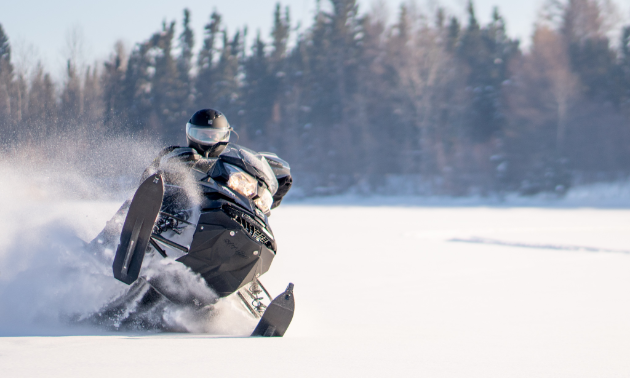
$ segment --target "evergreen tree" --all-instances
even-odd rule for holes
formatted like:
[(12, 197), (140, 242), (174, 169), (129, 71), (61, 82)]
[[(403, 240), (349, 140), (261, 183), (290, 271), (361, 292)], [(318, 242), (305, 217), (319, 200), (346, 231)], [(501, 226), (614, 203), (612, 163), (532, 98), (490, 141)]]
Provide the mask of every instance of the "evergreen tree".
[[(360, 28), (361, 32), (358, 42), (360, 48), (358, 60), (362, 63), (357, 67), (357, 92), (353, 100), (355, 108), (354, 124), (352, 140), (353, 152), (356, 156), (356, 169), (361, 172), (361, 178), (359, 184), (367, 189), (373, 189), (384, 183), (382, 172), (388, 171), (396, 174), (399, 166), (393, 162), (400, 157), (395, 138), (382, 138), (383, 127), (388, 127), (386, 133), (391, 135), (391, 128), (398, 120), (393, 120), (394, 112), (392, 106), (395, 102), (390, 100), (392, 95), (400, 93), (383, 80), (383, 62), (381, 58), (387, 42), (386, 29), (386, 21), (381, 17), (380, 10), (376, 9), (360, 19)], [(374, 120), (381, 119), (385, 116), (391, 120), (387, 126)], [(376, 151), (386, 149), (392, 152), (387, 154), (375, 154)]]
[[(379, 141), (382, 146), (389, 150), (396, 151), (419, 150), (418, 144), (421, 138), (418, 134), (422, 127), (420, 120), (422, 103), (426, 81), (421, 77), (426, 50), (417, 44), (415, 32), (416, 20), (412, 19), (407, 5), (402, 4), (399, 9), (398, 21), (392, 28), (386, 49), (389, 58), (384, 62), (387, 72), (384, 78), (385, 95), (383, 101), (390, 105), (385, 114), (392, 121), (387, 124), (387, 132), (391, 136), (388, 141)], [(388, 165), (393, 165), (397, 161), (404, 160), (403, 169), (398, 173), (408, 173), (404, 170), (414, 170), (420, 156), (403, 155), (396, 152), (386, 157)], [(374, 129), (369, 131), (377, 133), (379, 127), (375, 125)]]
[(26, 113), (25, 122), (33, 132), (33, 138), (37, 140), (41, 140), (49, 136), (55, 131), (55, 127), (57, 123), (57, 109), (55, 95), (55, 89), (49, 74), (44, 71), (44, 68), (40, 62), (34, 70), (28, 94), (28, 110)]
[(202, 48), (198, 54), (197, 65), (197, 75), (195, 83), (195, 91), (196, 95), (195, 100), (197, 109), (212, 107), (216, 100), (217, 96), (215, 93), (213, 86), (216, 80), (215, 77), (216, 68), (215, 55), (217, 51), (217, 39), (219, 35), (221, 26), (221, 16), (216, 11), (211, 14), (209, 23), (205, 25), (205, 36)]
[(620, 46), (621, 47), (619, 64), (620, 70), (620, 78), (619, 84), (620, 90), (619, 90), (622, 106), (630, 117), (630, 26), (623, 27)]
[(12, 118), (12, 100), (11, 95), (13, 91), (14, 77), (13, 66), (11, 62), (11, 48), (8, 37), (5, 33), (1, 24), (0, 26), (0, 127), (2, 127), (6, 130), (9, 130)]
[[(104, 70), (101, 76), (102, 95), (103, 105), (103, 122), (109, 132), (118, 133), (122, 130), (122, 124), (129, 114), (126, 110), (129, 103), (125, 103), (125, 99), (123, 96), (125, 85), (125, 78), (126, 58), (123, 45), (120, 41), (115, 44), (115, 49), (109, 60), (104, 63)], [(129, 72), (130, 76), (133, 73)]]
[(191, 75), (194, 41), (194, 35), (190, 25), (190, 11), (185, 8), (183, 20), (183, 30), (179, 37), (180, 56), (177, 58), (178, 84), (178, 89), (176, 101), (180, 110), (178, 116), (180, 118), (184, 118), (192, 111), (193, 89)]
[[(144, 130), (147, 125), (147, 115), (152, 113), (152, 75), (154, 68), (150, 53), (153, 46), (153, 39), (137, 44), (129, 58), (122, 84), (119, 98), (123, 107), (113, 113), (124, 115), (124, 128), (132, 132)], [(148, 122), (158, 121), (153, 119)]]
[(177, 66), (172, 54), (172, 45), (175, 29), (175, 22), (171, 22), (168, 26), (164, 21), (161, 33), (154, 34), (150, 41), (155, 54), (155, 58), (151, 65), (154, 69), (151, 79), (151, 85), (150, 89), (151, 97), (151, 128), (156, 129), (166, 140), (170, 140), (172, 144), (181, 143), (183, 139), (181, 130), (182, 126), (181, 108), (178, 102), (178, 75)]
[(102, 125), (103, 109), (102, 89), (100, 81), (98, 69), (96, 68), (88, 67), (85, 74), (83, 89), (83, 111), (81, 115), (82, 123), (91, 128), (98, 128), (101, 123)]
[(272, 49), (269, 64), (268, 72), (264, 80), (264, 93), (260, 94), (266, 97), (265, 103), (260, 104), (261, 108), (266, 106), (268, 114), (262, 127), (263, 134), (266, 134), (264, 139), (271, 149), (277, 151), (279, 146), (286, 145), (286, 131), (281, 126), (283, 119), (283, 104), (290, 100), (285, 96), (288, 91), (286, 58), (287, 46), (291, 28), (289, 8), (285, 8), (284, 18), (281, 14), (281, 8), (278, 2), (274, 14), (274, 20), (271, 33), (272, 41)]
[(330, 13), (318, 10), (306, 44), (306, 66), (304, 71), (307, 96), (303, 105), (309, 108), (309, 122), (313, 129), (309, 143), (315, 151), (328, 155), (326, 160), (314, 162), (313, 168), (321, 172), (327, 172), (326, 177), (331, 187), (335, 187), (339, 190), (348, 186), (355, 180), (351, 174), (354, 157), (349, 156), (353, 154), (352, 145), (353, 129), (357, 126), (353, 122), (356, 109), (354, 102), (358, 87), (358, 65), (359, 65), (361, 21), (358, 15), (358, 6), (355, 0), (331, 0), (332, 11)]
[(222, 47), (215, 71), (214, 82), (212, 86), (214, 101), (213, 106), (228, 114), (238, 114), (239, 83), (238, 79), (239, 67), (239, 60), (242, 50), (241, 32), (237, 31), (230, 42), (227, 30), (223, 30), (222, 34), (223, 38), (223, 42)]
[(264, 132), (268, 123), (271, 118), (271, 110), (273, 106), (273, 98), (269, 90), (272, 84), (271, 64), (265, 50), (266, 46), (258, 32), (256, 39), (252, 48), (252, 54), (245, 60), (244, 65), (245, 80), (243, 84), (242, 92), (243, 100), (242, 118), (245, 129), (239, 131), (242, 136), (253, 141), (259, 139)]
[(28, 85), (27, 80), (23, 72), (19, 72), (15, 75), (15, 79), (11, 96), (13, 100), (14, 104), (12, 107), (12, 116), (13, 120), (19, 124), (23, 122), (23, 117), (26, 113), (27, 102), (28, 94)]
[(582, 92), (590, 96), (603, 100), (616, 102), (620, 99), (614, 98), (613, 77), (610, 73), (614, 72), (616, 56), (615, 51), (611, 48), (604, 24), (605, 20), (600, 2), (596, 0), (568, 0), (563, 9), (560, 28), (570, 57), (573, 70), (578, 74), (582, 87)]
[(451, 17), (448, 28), (447, 39), (446, 44), (448, 51), (452, 53), (456, 50), (458, 42), (460, 37), (461, 27), (459, 21), (456, 17)]
[(60, 122), (59, 126), (61, 130), (68, 130), (79, 121), (79, 117), (82, 111), (82, 104), (81, 83), (75, 64), (71, 60), (67, 60), (65, 83), (62, 88), (59, 117), (60, 115)]
[(290, 16), (288, 7), (286, 8), (284, 17), (282, 17), (280, 3), (277, 2), (274, 14), (274, 21), (271, 34), (273, 50), (271, 54), (271, 60), (276, 64), (285, 58), (288, 40), (290, 33)]
[(491, 23), (482, 29), (478, 23), (475, 15), (473, 3), (469, 1), (468, 8), (469, 23), (461, 38), (461, 42), (458, 53), (462, 62), (468, 69), (468, 83), (471, 94), (471, 100), (470, 135), (475, 142), (486, 142), (492, 137), (498, 135), (505, 125), (505, 119), (502, 113), (502, 83), (509, 78), (508, 68), (510, 61), (518, 51), (518, 42), (510, 39), (506, 34), (504, 22), (497, 9), (494, 9)]

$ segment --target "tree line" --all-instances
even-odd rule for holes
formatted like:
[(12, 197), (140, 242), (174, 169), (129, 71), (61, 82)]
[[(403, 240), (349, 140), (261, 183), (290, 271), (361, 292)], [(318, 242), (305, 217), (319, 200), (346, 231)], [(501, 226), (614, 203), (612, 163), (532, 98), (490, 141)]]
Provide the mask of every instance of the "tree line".
[(330, 0), (327, 7), (318, 6), (311, 26), (303, 31), (293, 26), (288, 8), (276, 5), (270, 39), (257, 34), (249, 47), (247, 27), (230, 32), (217, 11), (211, 14), (199, 42), (201, 47), (195, 54), (197, 39), (190, 27), (191, 12), (184, 10), (180, 28), (166, 20), (155, 33), (133, 47), (130, 53), (119, 43), (106, 61), (81, 69), (76, 60), (68, 59), (64, 81), (56, 84), (41, 63), (27, 75), (12, 63), (10, 41), (0, 25), (0, 128), (4, 145), (32, 145), (65, 131), (143, 137), (159, 135), (165, 144), (184, 144), (184, 124), (196, 109), (211, 107), (223, 111), (239, 136), (238, 143), (257, 150), (276, 152), (291, 163), (298, 185), (308, 194), (385, 191), (458, 195), (516, 192), (524, 194), (547, 192), (564, 193), (573, 183), (622, 179), (630, 175), (630, 25), (622, 27), (619, 40), (610, 40), (615, 15), (608, 0), (549, 0), (536, 22), (530, 47), (525, 51), (506, 31), (506, 22), (496, 7), (488, 24), (480, 24), (470, 0), (465, 20), (449, 15), (442, 7), (428, 13), (407, 2), (399, 7), (396, 21), (390, 24), (378, 9), (361, 13), (356, 0)]

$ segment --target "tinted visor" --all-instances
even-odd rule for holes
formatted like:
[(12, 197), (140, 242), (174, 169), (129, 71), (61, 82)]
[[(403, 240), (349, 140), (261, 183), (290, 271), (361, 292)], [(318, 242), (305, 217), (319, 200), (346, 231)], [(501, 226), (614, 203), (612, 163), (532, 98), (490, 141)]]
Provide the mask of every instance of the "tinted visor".
[(220, 142), (229, 142), (231, 128), (217, 129), (204, 127), (200, 127), (187, 123), (186, 128), (186, 132), (188, 137), (199, 143), (206, 144), (214, 144)]

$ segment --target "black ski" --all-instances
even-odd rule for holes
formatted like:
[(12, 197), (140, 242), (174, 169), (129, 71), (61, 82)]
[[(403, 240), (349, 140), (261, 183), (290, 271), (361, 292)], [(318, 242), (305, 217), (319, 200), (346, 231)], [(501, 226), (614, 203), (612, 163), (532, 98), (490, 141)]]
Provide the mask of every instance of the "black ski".
[(143, 259), (150, 240), (153, 227), (161, 207), (164, 191), (163, 179), (160, 174), (154, 174), (146, 179), (140, 186), (135, 193), (131, 203), (121, 232), (120, 243), (117, 249), (113, 265), (113, 272), (115, 278), (127, 284), (131, 284), (138, 278)]
[(262, 336), (266, 337), (279, 336), (283, 336), (291, 322), (294, 312), (295, 305), (293, 291), (294, 285), (290, 283), (284, 293), (275, 298), (270, 304), (264, 313), (258, 324), (254, 330), (251, 336)]

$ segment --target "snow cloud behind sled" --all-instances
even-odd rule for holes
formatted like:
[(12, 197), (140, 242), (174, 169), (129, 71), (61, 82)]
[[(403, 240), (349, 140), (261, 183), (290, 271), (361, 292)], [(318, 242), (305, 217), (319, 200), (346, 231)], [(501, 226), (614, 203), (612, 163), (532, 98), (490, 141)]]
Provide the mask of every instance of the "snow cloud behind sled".
[[(127, 197), (131, 196), (143, 171), (161, 148), (157, 143), (135, 141), (131, 139), (108, 139), (70, 144), (67, 139), (61, 137), (30, 149), (19, 148), (3, 153), (0, 162), (0, 263), (0, 336), (45, 334), (79, 334), (113, 330), (84, 321), (105, 305), (126, 292), (129, 287), (113, 278), (111, 270), (113, 251), (106, 254), (88, 252), (84, 245), (97, 235)], [(247, 332), (231, 325), (229, 320), (222, 321), (221, 313), (230, 312), (229, 318), (240, 317), (240, 310), (226, 301), (218, 305), (211, 324), (204, 318), (192, 315), (186, 307), (171, 305), (160, 313), (165, 328), (184, 331), (230, 334)], [(175, 280), (165, 280), (172, 290), (181, 292), (206, 290), (205, 297), (215, 296), (201, 281), (181, 264), (147, 256), (145, 273), (153, 276), (167, 270)]]

